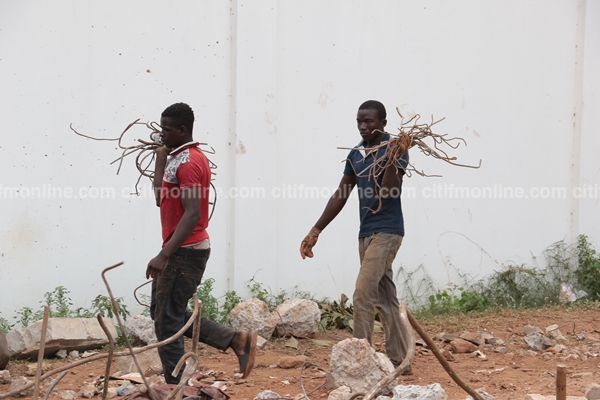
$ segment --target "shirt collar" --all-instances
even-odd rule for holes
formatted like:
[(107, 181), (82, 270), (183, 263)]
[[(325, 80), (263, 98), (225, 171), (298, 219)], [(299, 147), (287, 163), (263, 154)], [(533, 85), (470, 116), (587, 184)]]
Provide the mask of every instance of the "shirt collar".
[[(356, 147), (359, 152), (365, 157), (367, 156), (366, 149), (366, 141), (362, 139)], [(381, 142), (385, 141), (390, 140), (390, 134), (386, 132), (382, 138)]]
[(198, 146), (199, 144), (199, 142), (195, 141), (190, 141), (192, 142), (188, 142), (173, 150), (168, 154), (171, 156), (172, 156), (176, 154), (178, 152), (186, 147), (192, 146), (193, 145)]

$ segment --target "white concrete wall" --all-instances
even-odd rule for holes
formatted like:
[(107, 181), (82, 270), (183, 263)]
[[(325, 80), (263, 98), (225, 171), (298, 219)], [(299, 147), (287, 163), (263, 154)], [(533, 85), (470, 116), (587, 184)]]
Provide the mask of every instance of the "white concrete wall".
[[(328, 198), (281, 198), (281, 189), (317, 188), (325, 193), (340, 180), (346, 151), (336, 149), (355, 145), (360, 139), (355, 126), (356, 109), (363, 100), (378, 99), (388, 106), (388, 129), (394, 133), (401, 122), (394, 109), (440, 118), (439, 132), (464, 137), (469, 145), (454, 152), (464, 163), (484, 162), (480, 170), (456, 168), (412, 151), (414, 165), (442, 178), (411, 177), (404, 181), (406, 236), (394, 266), (411, 271), (423, 264), (441, 285), (459, 280), (456, 270), (481, 278), (508, 262), (544, 265), (542, 251), (553, 242), (586, 234), (600, 247), (598, 196), (579, 200), (570, 195), (580, 185), (600, 185), (598, 98), (600, 59), (600, 2), (593, 0), (542, 0), (494, 2), (448, 1), (294, 1), (258, 0), (161, 2), (155, 1), (55, 2), (0, 0), (0, 102), (4, 131), (0, 145), (1, 186), (0, 195), (0, 316), (7, 317), (23, 306), (36, 307), (43, 294), (61, 285), (69, 289), (76, 306), (85, 306), (104, 289), (100, 276), (102, 269), (121, 260), (126, 264), (108, 275), (116, 296), (123, 296), (134, 312), (133, 288), (144, 282), (145, 263), (158, 251), (161, 242), (158, 210), (149, 196), (125, 196), (137, 178), (132, 159), (126, 159), (119, 176), (110, 162), (120, 155), (113, 142), (98, 142), (75, 136), (68, 124), (92, 136), (115, 137), (133, 119), (157, 120), (165, 107), (180, 100), (189, 103), (196, 112), (195, 137), (215, 147), (220, 198), (209, 229), (214, 250), (205, 276), (216, 278), (216, 296), (233, 289), (247, 296), (246, 282), (253, 277), (273, 291), (298, 289), (333, 298), (352, 292), (357, 269), (358, 205), (354, 198), (321, 236), (313, 260), (300, 260), (299, 243), (319, 216)], [(115, 198), (9, 198), (5, 189), (53, 188), (115, 188)], [(457, 198), (448, 194), (457, 186), (472, 192), (501, 187), (522, 190), (527, 199)], [(532, 196), (555, 187), (566, 196), (552, 200)], [(131, 140), (148, 135), (140, 126), (130, 136)], [(260, 194), (255, 199), (239, 196), (253, 190)]]

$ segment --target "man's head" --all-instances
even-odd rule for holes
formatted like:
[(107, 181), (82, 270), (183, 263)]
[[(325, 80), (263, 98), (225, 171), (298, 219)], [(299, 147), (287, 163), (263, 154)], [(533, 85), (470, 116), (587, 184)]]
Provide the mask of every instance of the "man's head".
[(373, 142), (378, 142), (384, 134), (384, 130), (387, 123), (386, 118), (387, 114), (384, 106), (380, 101), (370, 100), (363, 103), (359, 108), (357, 115), (357, 126), (362, 138), (369, 144), (378, 144)]
[(177, 103), (168, 107), (162, 112), (160, 124), (162, 129), (161, 134), (161, 138), (163, 142), (167, 147), (174, 148), (178, 147), (192, 140), (192, 135), (194, 119), (194, 113), (190, 106), (184, 103)]

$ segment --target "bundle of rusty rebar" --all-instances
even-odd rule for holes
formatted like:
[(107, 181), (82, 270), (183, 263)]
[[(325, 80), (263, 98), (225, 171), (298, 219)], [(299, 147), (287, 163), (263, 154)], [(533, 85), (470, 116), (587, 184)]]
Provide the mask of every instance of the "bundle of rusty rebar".
[[(363, 171), (354, 171), (358, 177), (367, 177), (374, 180), (376, 192), (381, 189), (381, 179), (387, 168), (394, 168), (396, 172), (400, 169), (410, 177), (412, 172), (422, 176), (431, 177), (438, 177), (442, 175), (429, 175), (413, 166), (409, 158), (406, 167), (402, 167), (401, 160), (404, 154), (411, 148), (415, 146), (424, 154), (456, 166), (471, 168), (479, 168), (481, 164), (481, 159), (478, 165), (471, 165), (456, 163), (457, 157), (448, 155), (444, 145), (456, 150), (462, 142), (466, 147), (466, 141), (459, 137), (450, 137), (446, 134), (437, 134), (432, 131), (432, 127), (445, 119), (434, 120), (433, 115), (430, 123), (419, 123), (421, 116), (417, 114), (405, 121), (404, 117), (398, 108), (396, 109), (402, 120), (397, 135), (390, 134), (391, 138), (376, 145), (365, 149), (365, 157), (374, 156), (373, 163)], [(371, 210), (377, 213), (381, 207), (381, 198), (380, 197), (378, 210)], [(339, 149), (352, 150), (357, 148), (338, 147)], [(385, 151), (380, 153), (381, 148)]]
[[(157, 122), (140, 122), (140, 117), (127, 126), (119, 136), (115, 138), (98, 138), (79, 133), (71, 124), (70, 129), (78, 135), (90, 139), (100, 141), (117, 141), (118, 146), (122, 151), (121, 155), (110, 163), (111, 165), (118, 162), (117, 174), (119, 174), (125, 157), (137, 153), (135, 160), (135, 164), (137, 169), (140, 174), (134, 186), (135, 190), (133, 194), (139, 195), (138, 186), (142, 177), (146, 177), (152, 180), (154, 176), (153, 168), (155, 156), (155, 150), (163, 145), (160, 137), (161, 127)], [(142, 125), (150, 130), (149, 136), (150, 140), (137, 139), (137, 143), (133, 145), (124, 145), (123, 140), (125, 135), (134, 125)], [(211, 210), (208, 218), (212, 217), (216, 203), (216, 189), (211, 181), (211, 185), (214, 195), (213, 200), (209, 202)], [(200, 150), (207, 154), (215, 154), (215, 150), (211, 147), (207, 148), (200, 147)], [(212, 175), (217, 175), (214, 171), (218, 166), (207, 157), (210, 166)], [(202, 146), (208, 146), (207, 143), (198, 143)]]

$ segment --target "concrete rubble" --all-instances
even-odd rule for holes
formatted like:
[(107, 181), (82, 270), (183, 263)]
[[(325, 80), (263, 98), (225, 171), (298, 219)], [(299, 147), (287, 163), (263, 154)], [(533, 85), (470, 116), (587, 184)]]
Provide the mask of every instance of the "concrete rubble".
[(233, 328), (237, 330), (257, 330), (260, 336), (266, 339), (270, 338), (273, 334), (278, 320), (278, 316), (269, 312), (267, 304), (262, 300), (255, 298), (251, 298), (238, 303), (230, 312), (229, 317)]
[[(50, 318), (48, 321), (48, 327), (46, 335), (45, 355), (50, 355), (55, 353), (62, 349), (71, 350), (87, 350), (101, 347), (108, 344), (108, 339), (98, 322), (95, 318)], [(15, 329), (6, 335), (10, 356), (17, 358), (36, 358), (39, 351), (39, 344), (41, 333), (42, 321), (39, 321), (26, 328)], [(117, 332), (113, 320), (105, 317), (104, 321), (114, 339), (117, 338)]]
[[(11, 392), (19, 389), (27, 385), (32, 382), (32, 381), (23, 376), (19, 376), (12, 380), (11, 385), (9, 391)], [(33, 394), (34, 389), (33, 386), (31, 387), (20, 392), (19, 392), (17, 397), (31, 397)]]
[(600, 400), (600, 385), (596, 383), (593, 383), (587, 387), (585, 392), (585, 396), (587, 400)]
[(407, 399), (430, 400), (447, 400), (448, 396), (442, 387), (437, 383), (425, 386), (411, 385), (406, 386), (400, 385), (393, 387), (393, 397), (383, 396), (379, 396), (377, 400), (402, 400)]
[(340, 386), (340, 387), (331, 391), (328, 396), (328, 400), (348, 400), (353, 394), (352, 389), (346, 386)]
[[(346, 386), (352, 389), (353, 393), (366, 392), (370, 389), (382, 379), (392, 373), (394, 369), (392, 363), (385, 355), (378, 353), (371, 347), (366, 339), (349, 338), (338, 343), (332, 347), (332, 353), (330, 359), (330, 372), (333, 379), (334, 387)], [(389, 393), (398, 382), (393, 382), (388, 387)]]
[(0, 384), (7, 384), (11, 383), (11, 376), (9, 371), (7, 370), (4, 370), (0, 371)]
[(157, 339), (154, 328), (154, 322), (151, 318), (141, 315), (137, 315), (130, 318), (124, 322), (125, 327), (132, 340), (134, 345), (143, 345), (156, 343)]
[(286, 301), (278, 306), (273, 312), (278, 318), (277, 320), (276, 331), (278, 336), (293, 336), (299, 338), (313, 338), (318, 332), (321, 317), (320, 310), (317, 303), (313, 301), (305, 299), (292, 299)]
[[(136, 358), (141, 368), (143, 373), (154, 371), (158, 369), (162, 370), (161, 363), (157, 348), (156, 348), (136, 354)], [(132, 356), (124, 356), (116, 358), (115, 370), (122, 374), (135, 373), (139, 373)]]
[(253, 399), (256, 400), (275, 400), (283, 398), (277, 393), (270, 390), (265, 390), (261, 392)]

